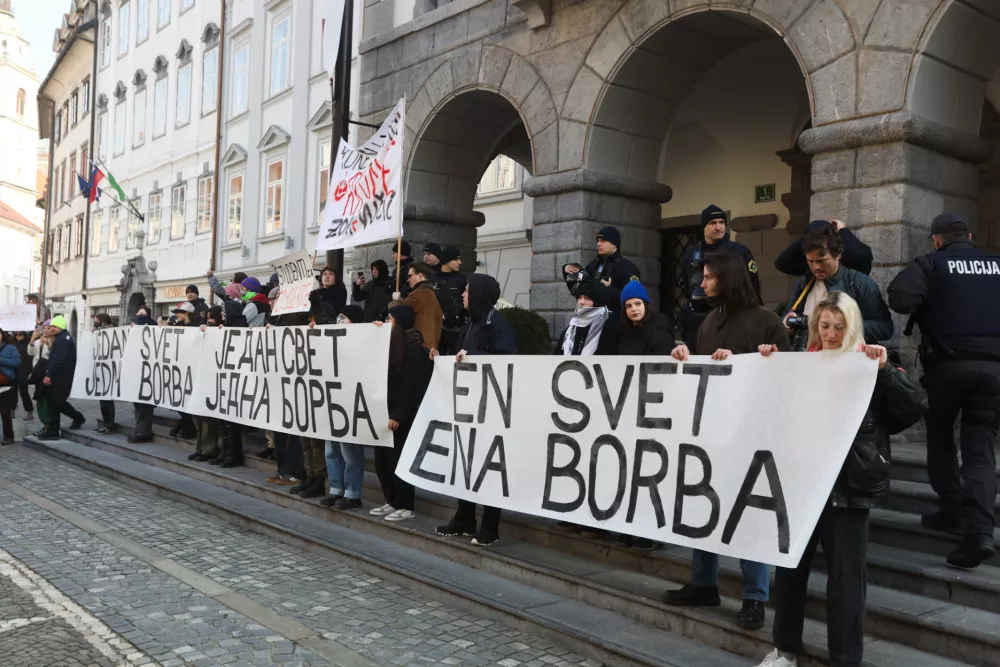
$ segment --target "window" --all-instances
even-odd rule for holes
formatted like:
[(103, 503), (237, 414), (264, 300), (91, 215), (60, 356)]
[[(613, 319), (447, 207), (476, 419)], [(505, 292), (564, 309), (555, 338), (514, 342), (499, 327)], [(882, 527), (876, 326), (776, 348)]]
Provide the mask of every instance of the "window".
[(61, 226), (56, 229), (55, 244), (55, 261), (57, 262), (61, 261), (62, 253), (62, 228)]
[(242, 208), (243, 208), (243, 173), (230, 176), (229, 181), (228, 209), (227, 224), (227, 244), (239, 243), (241, 236)]
[(111, 17), (107, 16), (102, 19), (101, 24), (101, 67), (104, 68), (110, 65), (111, 59)]
[(70, 126), (73, 127), (77, 126), (79, 106), (79, 92), (75, 89), (72, 94), (69, 108), (70, 118)]
[(80, 257), (83, 253), (83, 215), (77, 217), (74, 223), (73, 239), (74, 239), (73, 257)]
[(274, 22), (272, 29), (271, 66), (271, 84), (270, 91), (272, 96), (288, 87), (289, 43), (290, 17), (286, 16)]
[(158, 29), (170, 23), (171, 5), (171, 0), (158, 0), (158, 14), (157, 25)]
[(318, 192), (319, 192), (318, 210), (319, 214), (316, 224), (321, 223), (327, 200), (330, 175), (330, 159), (331, 141), (325, 141), (320, 144), (319, 148), (320, 154), (319, 158), (320, 168)]
[(126, 121), (125, 114), (127, 110), (127, 102), (123, 100), (115, 106), (114, 131), (114, 156), (122, 155), (125, 150), (125, 135)]
[(232, 85), (232, 104), (231, 115), (234, 116), (246, 111), (248, 107), (248, 78), (249, 56), (249, 44), (245, 44), (235, 50), (234, 55), (234, 59)]
[(76, 182), (77, 180), (74, 173), (76, 170), (76, 153), (71, 151), (69, 158), (69, 197), (71, 201), (75, 193)]
[(120, 6), (119, 11), (118, 40), (118, 48), (119, 56), (126, 54), (129, 49), (129, 3), (125, 2)]
[(114, 205), (110, 211), (109, 237), (108, 242), (108, 253), (118, 251), (119, 243), (119, 219), (121, 208), (119, 205)]
[(201, 111), (202, 115), (215, 111), (217, 102), (218, 72), (218, 49), (217, 47), (205, 52), (203, 59), (202, 96), (202, 104)]
[(26, 94), (24, 89), (19, 89), (17, 93), (16, 104), (16, 112), (18, 117), (22, 119), (25, 114), (26, 98)]
[(146, 89), (144, 88), (135, 94), (134, 98), (133, 115), (133, 147), (144, 145), (145, 133), (146, 93)]
[(156, 81), (154, 88), (154, 102), (153, 135), (154, 139), (164, 135), (166, 130), (166, 116), (167, 88), (168, 82), (166, 76)]
[(175, 124), (178, 128), (190, 122), (191, 67), (190, 62), (178, 69), (177, 78), (177, 90), (176, 105)]
[(186, 185), (181, 183), (173, 188), (171, 194), (171, 239), (175, 239), (182, 238), (185, 234), (185, 207)]
[(91, 96), (90, 87), (90, 80), (88, 79), (83, 82), (82, 96), (83, 102), (82, 115), (86, 115), (90, 109), (90, 100)]
[(65, 233), (62, 246), (62, 259), (65, 261), (69, 259), (71, 254), (71, 227), (68, 223), (65, 227)]
[(267, 163), (267, 182), (265, 216), (265, 234), (281, 232), (282, 189), (283, 183), (283, 157)]
[[(130, 208), (128, 213), (126, 243), (128, 248), (135, 248), (137, 235), (140, 228), (140, 221), (138, 215)], [(141, 198), (132, 199), (133, 209), (137, 211), (141, 203)]]
[(149, 194), (149, 206), (147, 214), (147, 243), (155, 243), (159, 241), (160, 235), (160, 228), (162, 220), (162, 216), (161, 203), (162, 193), (158, 192)]
[(136, 5), (136, 45), (148, 39), (149, 29), (149, 0), (137, 0)]
[(91, 248), (90, 252), (92, 256), (100, 255), (101, 243), (101, 230), (103, 214), (100, 209), (92, 211), (91, 226), (91, 232), (92, 236), (91, 241)]
[(211, 230), (213, 186), (213, 176), (209, 175), (201, 177), (198, 181), (198, 215), (196, 229), (197, 233), (205, 232)]
[(98, 125), (98, 133), (97, 138), (98, 146), (98, 150), (97, 154), (99, 159), (103, 161), (107, 159), (107, 130), (108, 126), (107, 115), (106, 113), (102, 113), (99, 118)]

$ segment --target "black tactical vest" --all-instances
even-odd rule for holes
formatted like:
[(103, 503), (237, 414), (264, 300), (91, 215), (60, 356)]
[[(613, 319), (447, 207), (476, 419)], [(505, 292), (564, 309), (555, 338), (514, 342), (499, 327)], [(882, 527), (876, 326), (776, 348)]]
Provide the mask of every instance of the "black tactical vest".
[(963, 243), (937, 251), (927, 256), (934, 266), (929, 292), (922, 319), (922, 323), (933, 337), (940, 339), (967, 337), (1000, 337), (1000, 255), (992, 254)]

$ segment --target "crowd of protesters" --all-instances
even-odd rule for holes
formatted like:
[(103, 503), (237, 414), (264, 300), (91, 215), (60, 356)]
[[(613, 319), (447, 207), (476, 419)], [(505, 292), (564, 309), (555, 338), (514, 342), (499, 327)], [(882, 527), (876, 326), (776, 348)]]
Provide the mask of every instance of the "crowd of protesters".
[[(610, 225), (596, 234), (596, 257), (587, 264), (568, 263), (561, 272), (577, 308), (554, 340), (553, 355), (671, 356), (681, 362), (696, 354), (723, 360), (739, 354), (770, 356), (777, 351), (826, 352), (831, 355), (863, 354), (878, 363), (877, 379), (869, 407), (803, 557), (797, 568), (777, 568), (774, 586), (774, 648), (759, 667), (794, 667), (800, 654), (808, 578), (818, 542), (827, 564), (827, 619), (830, 659), (835, 665), (860, 666), (863, 651), (869, 511), (886, 497), (889, 484), (889, 436), (919, 421), (925, 409), (922, 394), (906, 376), (895, 352), (884, 346), (895, 334), (891, 313), (870, 275), (873, 252), (839, 221), (816, 221), (774, 261), (777, 270), (799, 278), (780, 313), (763, 308), (756, 261), (749, 249), (732, 240), (726, 211), (713, 205), (702, 211), (702, 236), (683, 257), (679, 286), (687, 302), (677, 322), (656, 307), (635, 263), (621, 255), (622, 233)], [(376, 259), (346, 285), (333, 267), (323, 268), (308, 313), (270, 315), (279, 289), (276, 274), (266, 283), (240, 272), (224, 285), (209, 271), (208, 280), (216, 305), (207, 304), (194, 284), (163, 325), (213, 327), (312, 326), (336, 323), (369, 323), (390, 329), (387, 408), (394, 446), (373, 448), (375, 469), (384, 501), (368, 513), (394, 523), (415, 518), (414, 487), (394, 475), (397, 462), (431, 378), (435, 356), (518, 354), (514, 332), (498, 307), (501, 289), (494, 277), (464, 271), (460, 249), (427, 242), (417, 262), (405, 240), (391, 247), (392, 265)], [(5, 445), (10, 437), (10, 415), (19, 393), (28, 416), (33, 410), (28, 388), (34, 385), (37, 410), (45, 425), (41, 437), (59, 437), (59, 415), (67, 415), (78, 429), (85, 419), (67, 403), (76, 355), (63, 318), (57, 316), (31, 335), (2, 336), (0, 344), (0, 384), (13, 387), (0, 395)], [(289, 487), (289, 492), (339, 510), (361, 509), (365, 454), (361, 445), (267, 432), (267, 447), (256, 455), (276, 462), (268, 483)], [(229, 467), (242, 464), (243, 427), (233, 422), (182, 415), (170, 435), (197, 440), (191, 460)], [(719, 555), (694, 550), (689, 584), (661, 595), (666, 605), (719, 606)], [(765, 625), (765, 603), (771, 598), (769, 566), (741, 560), (743, 601), (735, 621), (747, 630)], [(489, 546), (499, 541), (500, 509), (484, 507), (477, 527), (475, 504), (462, 500), (453, 518), (435, 531), (442, 536), (470, 536), (474, 545)], [(903, 272), (897, 292), (898, 312), (914, 312), (935, 294), (926, 267), (920, 275)], [(965, 221), (952, 217), (934, 222), (935, 249), (968, 253)], [(974, 567), (993, 554), (976, 532), (948, 560), (959, 567)], [(657, 548), (655, 542), (560, 522), (555, 529), (608, 539), (643, 551)], [(153, 407), (135, 404), (136, 424), (131, 443), (151, 442)], [(948, 530), (958, 523), (957, 508), (947, 507), (948, 515), (925, 517), (925, 527)], [(101, 402), (101, 434), (117, 431), (113, 403)], [(135, 326), (157, 326), (145, 306), (136, 312)], [(937, 486), (958, 494), (957, 473)], [(94, 327), (110, 326), (109, 318), (98, 316)], [(1000, 418), (1000, 403), (991, 407), (994, 420)], [(950, 341), (968, 342), (956, 333)]]

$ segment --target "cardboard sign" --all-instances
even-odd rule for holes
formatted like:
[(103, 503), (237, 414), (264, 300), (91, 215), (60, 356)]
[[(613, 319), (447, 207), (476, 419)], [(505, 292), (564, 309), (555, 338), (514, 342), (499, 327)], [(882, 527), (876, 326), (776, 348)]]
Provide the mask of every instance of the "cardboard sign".
[(19, 331), (30, 332), (34, 331), (36, 324), (37, 306), (32, 304), (16, 304), (14, 305), (0, 305), (0, 329), (6, 332), (17, 332)]
[(878, 365), (861, 354), (788, 354), (765, 358), (756, 354), (738, 355), (723, 363), (698, 356), (683, 364), (669, 358), (629, 357), (467, 357), (463, 364), (442, 356), (436, 360), (434, 373), (395, 473), (420, 488), (492, 506), (786, 567), (796, 567), (821, 513), (866, 411), (874, 385)]
[(279, 278), (279, 294), (273, 305), (271, 314), (275, 316), (295, 312), (306, 312), (310, 311), (309, 293), (318, 287), (313, 266), (312, 257), (303, 250), (286, 256), (271, 263)]
[(339, 146), (328, 189), (328, 199), (318, 236), (316, 250), (321, 251), (348, 248), (402, 235), (403, 195), (403, 141), (405, 126), (405, 98), (402, 98), (373, 136), (359, 148), (353, 148), (342, 138)]
[(122, 399), (121, 384), (124, 354), (131, 327), (116, 327), (83, 332), (77, 342), (77, 362), (71, 394), (71, 398), (84, 399), (114, 400)]

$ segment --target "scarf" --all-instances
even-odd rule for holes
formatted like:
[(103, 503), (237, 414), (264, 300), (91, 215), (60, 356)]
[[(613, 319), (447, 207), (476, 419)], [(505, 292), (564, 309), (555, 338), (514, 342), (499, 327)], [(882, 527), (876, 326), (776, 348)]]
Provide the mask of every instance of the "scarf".
[(603, 327), (609, 317), (609, 310), (605, 307), (577, 307), (575, 315), (570, 321), (563, 344), (563, 353), (568, 356), (572, 356), (577, 329), (589, 327), (581, 356), (589, 356), (595, 354)]

